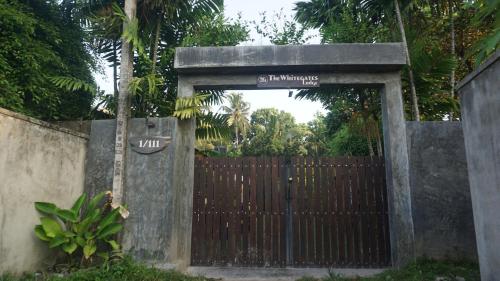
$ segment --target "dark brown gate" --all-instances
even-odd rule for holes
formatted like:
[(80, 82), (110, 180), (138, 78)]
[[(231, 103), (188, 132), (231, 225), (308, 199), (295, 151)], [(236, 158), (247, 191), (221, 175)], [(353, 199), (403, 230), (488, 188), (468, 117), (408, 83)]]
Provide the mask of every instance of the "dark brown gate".
[(341, 157), (337, 158), (281, 157), (244, 157), (240, 158), (195, 158), (195, 169), (191, 265), (286, 266), (384, 267), (390, 264), (390, 255), (384, 161), (379, 157)]

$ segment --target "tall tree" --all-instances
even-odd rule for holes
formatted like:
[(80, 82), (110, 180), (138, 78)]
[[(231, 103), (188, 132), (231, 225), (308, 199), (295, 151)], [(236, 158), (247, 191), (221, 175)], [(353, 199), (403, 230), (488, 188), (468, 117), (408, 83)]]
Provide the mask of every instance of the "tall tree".
[[(370, 14), (378, 15), (385, 11), (387, 15), (391, 15), (390, 10), (395, 11), (397, 24), (405, 53), (408, 70), (409, 84), (413, 119), (419, 122), (420, 118), (420, 113), (416, 88), (415, 83), (414, 71), (412, 67), (412, 61), (410, 55), (410, 50), (408, 46), (407, 37), (405, 29), (405, 25), (403, 20), (401, 7), (400, 0), (361, 0), (362, 6), (367, 9)], [(403, 7), (409, 7), (411, 0), (405, 0)]]
[[(133, 76), (133, 56), (134, 54), (132, 42), (124, 38), (122, 40), (120, 74), (120, 86), (117, 106), (116, 125), (115, 148), (114, 162), (113, 183), (113, 203), (115, 208), (122, 204), (124, 187), (125, 165), (125, 155), (127, 143), (128, 126), (128, 122), (130, 107), (129, 85)], [(136, 16), (137, 0), (125, 0), (125, 5), (124, 9), (127, 17), (123, 24), (123, 31), (130, 29), (136, 22)]]
[(242, 94), (236, 93), (230, 93), (227, 98), (228, 102), (228, 106), (223, 106), (222, 108), (225, 113), (228, 114), (228, 125), (233, 127), (235, 134), (235, 145), (237, 149), (239, 146), (240, 133), (243, 139), (245, 138), (249, 125), (250, 105), (243, 100)]
[[(80, 19), (76, 14), (76, 10), (55, 0), (41, 1), (9, 0), (0, 0), (0, 107), (2, 107), (45, 120), (64, 120), (85, 119), (89, 118), (92, 112), (92, 106), (97, 95), (92, 72), (95, 68), (95, 60), (88, 48), (85, 31), (79, 24)], [(62, 80), (74, 82), (71, 88), (59, 87), (57, 82)]]

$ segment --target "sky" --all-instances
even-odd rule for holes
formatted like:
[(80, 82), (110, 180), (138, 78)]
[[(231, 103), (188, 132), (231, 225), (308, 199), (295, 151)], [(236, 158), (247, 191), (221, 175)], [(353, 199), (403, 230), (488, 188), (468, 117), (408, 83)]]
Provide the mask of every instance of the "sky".
[[(288, 97), (288, 90), (257, 90), (255, 91), (230, 91), (235, 92), (242, 93), (244, 100), (250, 103), (251, 112), (261, 108), (267, 108), (272, 107), (289, 112), (294, 116), (297, 122), (302, 123), (306, 123), (314, 118), (314, 115), (318, 112), (326, 112), (322, 107), (321, 103), (304, 100), (298, 100)], [(229, 18), (237, 18), (239, 13), (243, 20), (249, 22), (260, 20), (260, 13), (265, 12), (270, 16), (281, 9), (283, 9), (284, 14), (290, 18), (294, 15), (293, 10), (294, 4), (298, 0), (225, 0), (225, 16)], [(96, 75), (96, 80), (101, 89), (110, 95), (113, 91), (112, 80), (112, 68), (104, 68), (105, 75)], [(250, 36), (253, 40), (249, 42), (245, 42), (240, 45), (270, 45), (269, 41), (259, 35), (251, 27), (251, 32)], [(318, 43), (319, 39), (318, 37), (311, 39), (309, 43)], [(217, 112), (220, 108), (217, 106), (212, 109)], [(312, 35), (315, 35), (313, 31)]]
[[(325, 112), (320, 102), (313, 102), (306, 100), (298, 100), (288, 97), (288, 90), (257, 90), (255, 91), (231, 91), (242, 93), (244, 100), (250, 103), (252, 113), (256, 109), (272, 107), (289, 112), (294, 116), (297, 122), (302, 123), (306, 123), (312, 120), (317, 112)], [(269, 16), (283, 8), (284, 14), (288, 15), (290, 18), (294, 16), (293, 10), (294, 4), (298, 0), (225, 0), (225, 17), (236, 18), (240, 12), (242, 20), (249, 22), (260, 20), (260, 13), (265, 12)], [(262, 37), (252, 30), (250, 35), (253, 40), (252, 42), (246, 42), (240, 45), (270, 45), (269, 41)], [(319, 39), (317, 37), (312, 39), (310, 43), (318, 43)]]

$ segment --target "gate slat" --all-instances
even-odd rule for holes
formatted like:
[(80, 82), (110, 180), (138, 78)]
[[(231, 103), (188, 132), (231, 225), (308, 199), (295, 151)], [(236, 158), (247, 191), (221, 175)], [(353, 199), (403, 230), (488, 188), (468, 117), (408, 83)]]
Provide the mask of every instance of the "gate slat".
[(345, 194), (347, 193), (346, 186), (346, 174), (345, 158), (339, 158), (339, 163), (338, 161), (337, 168), (338, 173), (337, 175), (338, 195), (339, 205), (338, 222), (339, 248), (339, 264), (343, 266), (347, 265), (347, 239), (348, 235), (346, 232), (346, 204), (347, 202)]
[(288, 159), (285, 159), (285, 157), (279, 157), (279, 166), (278, 170), (279, 176), (279, 213), (279, 250), (279, 266), (286, 266), (287, 244), (286, 245), (287, 219), (287, 194), (288, 184), (287, 173)]
[(250, 212), (249, 239), (249, 249), (248, 260), (250, 264), (257, 264), (258, 259), (257, 254), (256, 226), (257, 198), (257, 192), (256, 161), (256, 157), (250, 157), (249, 163), (250, 167)]
[(330, 246), (329, 237), (329, 224), (328, 214), (329, 204), (328, 200), (329, 198), (329, 194), (328, 187), (329, 189), (328, 174), (328, 158), (321, 158), (321, 167), (320, 172), (321, 176), (321, 180), (320, 184), (321, 188), (321, 206), (320, 210), (321, 224), (320, 232), (321, 230), (321, 246), (320, 248), (322, 253), (321, 258), (320, 265), (328, 265), (329, 263)]
[(359, 194), (358, 198), (359, 202), (358, 212), (359, 212), (358, 218), (359, 240), (359, 267), (366, 265), (369, 258), (369, 248), (368, 241), (365, 236), (370, 232), (370, 220), (366, 218), (369, 214), (368, 203), (368, 199), (366, 185), (367, 174), (366, 173), (366, 167), (369, 162), (369, 157), (358, 157), (356, 163), (357, 161), (358, 186)]
[(259, 157), (257, 160), (257, 209), (258, 213), (257, 218), (257, 241), (258, 263), (260, 265), (264, 265), (264, 220), (263, 222), (264, 214), (264, 181), (265, 173), (264, 175), (265, 167), (265, 162), (263, 157)]
[(314, 214), (315, 238), (314, 249), (315, 254), (314, 257), (315, 265), (321, 265), (322, 263), (323, 248), (322, 241), (322, 215), (321, 202), (322, 204), (321, 195), (321, 167), (322, 163), (320, 158), (316, 158), (315, 162), (314, 177), (314, 197), (315, 201), (314, 206), (315, 211)]
[(279, 183), (278, 164), (278, 157), (271, 157), (271, 173), (272, 171), (271, 179), (271, 183), (272, 188), (271, 193), (271, 203), (271, 229), (272, 233), (271, 240), (271, 244), (272, 258), (271, 265), (275, 265), (279, 264), (279, 233), (278, 235), (279, 227), (279, 215), (280, 211), (279, 206), (279, 200), (278, 196), (279, 192), (278, 181)]
[(264, 220), (265, 224), (264, 229), (264, 249), (265, 265), (270, 266), (272, 259), (272, 247), (271, 243), (272, 235), (271, 223), (272, 209), (272, 199), (271, 195), (272, 189), (272, 165), (270, 157), (266, 157), (265, 160), (265, 178), (264, 176), (265, 181), (264, 186), (265, 186), (264, 191), (265, 216)]
[(300, 238), (299, 240), (300, 229), (299, 225), (300, 213), (298, 201), (299, 199), (298, 191), (300, 187), (300, 182), (299, 162), (298, 157), (294, 157), (290, 160), (292, 165), (291, 170), (292, 181), (291, 186), (292, 197), (291, 202), (293, 215), (292, 234), (293, 260), (293, 264), (297, 266), (300, 259), (300, 254), (299, 250), (300, 246)]

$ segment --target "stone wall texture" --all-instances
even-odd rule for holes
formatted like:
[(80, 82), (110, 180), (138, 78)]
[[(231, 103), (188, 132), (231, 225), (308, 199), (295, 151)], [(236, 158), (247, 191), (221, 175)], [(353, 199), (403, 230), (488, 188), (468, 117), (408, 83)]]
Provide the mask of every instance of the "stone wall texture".
[(410, 167), (410, 181), (412, 201), (412, 212), (415, 231), (415, 253), (418, 258), (424, 256), (437, 259), (451, 258), (456, 259), (476, 259), (476, 245), (465, 151), (461, 122), (407, 122), (407, 133)]
[(0, 274), (8, 272), (15, 273), (38, 270), (48, 265), (44, 262), (50, 261), (54, 254), (49, 251), (46, 244), (38, 240), (33, 231), (34, 226), (39, 223), (40, 216), (34, 208), (34, 201), (46, 201), (53, 202), (63, 207), (71, 207), (72, 203), (83, 192), (85, 161), (87, 148), (88, 136), (2, 109), (0, 109)]
[(500, 276), (500, 122), (500, 51), (497, 51), (488, 61), (467, 77), (460, 83), (459, 88), (466, 151), (476, 234), (481, 275), (481, 280), (486, 281), (499, 280)]
[[(172, 193), (174, 145), (173, 140), (164, 150), (151, 154), (141, 154), (131, 150), (130, 145), (127, 146), (126, 159), (126, 168), (124, 202), (130, 211), (130, 215), (125, 222), (125, 228), (123, 234), (123, 246), (126, 251), (135, 258), (146, 262), (163, 265), (169, 262), (171, 231), (172, 233), (173, 197)], [(114, 152), (114, 147), (116, 124), (115, 120), (93, 120), (91, 126), (91, 131), (87, 159), (87, 169), (85, 179), (86, 191), (91, 194), (95, 194), (99, 192), (112, 189), (112, 183)], [(146, 119), (131, 119), (128, 128), (128, 138), (146, 136), (172, 137), (176, 128), (177, 118), (149, 118), (146, 123)]]

